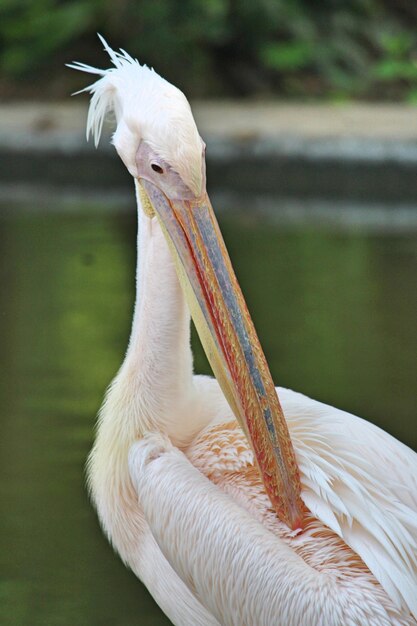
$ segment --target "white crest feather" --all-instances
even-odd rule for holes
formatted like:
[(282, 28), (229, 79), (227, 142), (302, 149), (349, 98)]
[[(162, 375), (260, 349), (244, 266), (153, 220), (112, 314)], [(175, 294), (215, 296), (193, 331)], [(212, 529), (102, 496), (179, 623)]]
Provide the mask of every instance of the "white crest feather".
[(98, 36), (103, 44), (105, 50), (109, 55), (112, 62), (115, 67), (105, 70), (93, 67), (84, 63), (76, 62), (67, 65), (69, 68), (100, 76), (103, 78), (78, 91), (74, 95), (86, 92), (92, 94), (88, 115), (86, 131), (88, 141), (90, 134), (94, 139), (94, 143), (97, 148), (102, 132), (103, 126), (107, 113), (114, 110), (115, 105), (114, 96), (115, 89), (111, 80), (111, 76), (115, 69), (123, 70), (128, 65), (136, 65), (141, 68), (139, 62), (131, 57), (126, 51), (122, 50), (119, 52), (112, 50), (104, 38), (99, 33)]
[(118, 52), (112, 50), (104, 39), (99, 35), (114, 67), (104, 70), (77, 62), (68, 65), (70, 68), (99, 76), (98, 80), (76, 93), (86, 92), (92, 94), (87, 121), (87, 140), (91, 134), (97, 147), (101, 136), (105, 119), (108, 113), (114, 112), (118, 126), (113, 137), (113, 142), (120, 156), (131, 174), (136, 177), (135, 156), (141, 139), (148, 142), (154, 150), (180, 174), (186, 184), (193, 190), (200, 190), (202, 183), (202, 143), (187, 100), (181, 91), (157, 74), (153, 69), (141, 64), (122, 49)]

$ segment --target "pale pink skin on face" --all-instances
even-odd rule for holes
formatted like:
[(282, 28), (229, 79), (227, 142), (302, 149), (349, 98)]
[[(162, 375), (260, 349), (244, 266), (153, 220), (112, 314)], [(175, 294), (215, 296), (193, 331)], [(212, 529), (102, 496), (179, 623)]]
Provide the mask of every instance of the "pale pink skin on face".
[[(417, 454), (368, 422), (289, 390), (278, 389), (300, 471), (303, 503), (310, 512), (304, 533), (294, 534), (274, 515), (254, 463), (252, 453), (215, 379), (193, 375), (189, 330), (190, 316), (168, 247), (156, 218), (145, 215), (138, 193), (138, 243), (137, 296), (129, 345), (124, 362), (109, 389), (100, 414), (96, 440), (89, 459), (89, 487), (105, 533), (126, 564), (136, 573), (174, 624), (210, 626), (332, 625), (399, 626), (417, 624)], [(110, 72), (81, 67), (102, 77), (91, 89), (96, 93), (90, 113), (90, 129), (99, 135), (102, 118), (109, 108), (115, 109), (117, 125), (114, 144), (132, 175), (137, 174), (137, 153), (142, 141), (178, 174), (186, 187), (202, 185), (202, 145), (184, 95), (154, 73), (125, 56), (108, 50), (116, 67)], [(169, 131), (172, 118), (176, 119), (175, 132)], [(168, 111), (160, 104), (169, 101)]]

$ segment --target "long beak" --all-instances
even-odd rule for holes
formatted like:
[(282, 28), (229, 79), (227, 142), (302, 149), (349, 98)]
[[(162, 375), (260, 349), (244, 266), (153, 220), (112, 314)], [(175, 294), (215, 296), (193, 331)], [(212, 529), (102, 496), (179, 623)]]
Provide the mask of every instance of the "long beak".
[(267, 363), (231, 263), (209, 199), (206, 193), (200, 198), (192, 201), (170, 201), (154, 184), (141, 179), (139, 185), (143, 203), (149, 207), (150, 202), (158, 218), (172, 252), (179, 278), (187, 299), (194, 322), (213, 371), (236, 417), (247, 436), (252, 447), (268, 494), (278, 517), (294, 530), (302, 527), (303, 507), (300, 496), (301, 488), (298, 468), (288, 430)]

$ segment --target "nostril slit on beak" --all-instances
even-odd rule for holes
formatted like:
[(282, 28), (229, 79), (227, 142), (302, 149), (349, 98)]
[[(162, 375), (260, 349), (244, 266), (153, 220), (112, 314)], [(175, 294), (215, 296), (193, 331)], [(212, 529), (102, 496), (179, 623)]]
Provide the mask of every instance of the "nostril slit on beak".
[(159, 164), (155, 163), (151, 163), (151, 168), (156, 172), (162, 174), (164, 170), (163, 169)]

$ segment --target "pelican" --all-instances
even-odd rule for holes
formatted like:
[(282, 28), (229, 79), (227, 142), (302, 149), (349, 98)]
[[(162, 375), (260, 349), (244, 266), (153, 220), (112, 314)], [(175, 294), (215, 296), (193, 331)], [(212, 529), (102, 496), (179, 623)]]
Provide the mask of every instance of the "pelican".
[[(176, 626), (409, 626), (417, 624), (417, 454), (371, 423), (287, 389), (274, 386), (223, 242), (206, 192), (205, 151), (187, 100), (181, 91), (122, 50), (116, 53), (102, 40), (113, 66), (104, 71), (78, 62), (69, 66), (98, 76), (97, 81), (83, 90), (92, 93), (86, 131), (98, 143), (106, 114), (113, 111), (116, 125), (112, 142), (135, 182), (138, 217), (136, 300), (130, 338), (124, 361), (109, 388), (99, 416), (96, 438), (88, 463), (89, 488), (104, 532), (126, 565), (141, 579), (166, 615)], [(194, 375), (190, 345), (190, 311), (216, 377)]]

